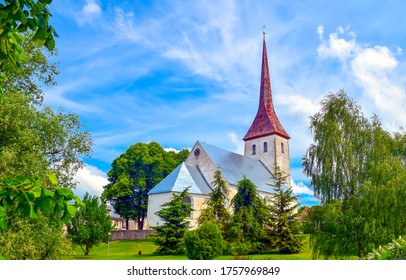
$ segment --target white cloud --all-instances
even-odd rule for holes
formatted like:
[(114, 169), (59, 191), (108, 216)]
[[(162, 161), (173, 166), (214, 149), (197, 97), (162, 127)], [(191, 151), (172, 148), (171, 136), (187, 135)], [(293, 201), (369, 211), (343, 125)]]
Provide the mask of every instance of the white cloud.
[(320, 40), (322, 41), (323, 40), (324, 32), (324, 27), (323, 25), (319, 25), (317, 28), (317, 32), (319, 35)]
[(99, 4), (94, 0), (86, 0), (86, 2), (83, 7), (79, 14), (77, 12), (75, 19), (79, 25), (84, 25), (84, 24), (93, 22), (93, 21), (101, 16), (102, 12), (102, 10)]
[(307, 186), (302, 182), (295, 183), (293, 180), (294, 179), (291, 179), (291, 183), (292, 189), (294, 194), (298, 195), (302, 194), (309, 195), (313, 196), (314, 192)]
[[(339, 34), (345, 36), (348, 31), (340, 27), (335, 33), (330, 33), (328, 41), (322, 41), (317, 50), (320, 57), (325, 58), (337, 58), (342, 62), (344, 67), (350, 64), (349, 73), (356, 83), (363, 91), (363, 96), (367, 98), (363, 102), (372, 102), (371, 106), (367, 106), (369, 114), (376, 113), (381, 119), (386, 129), (395, 130), (406, 125), (406, 114), (404, 114), (406, 103), (406, 94), (404, 91), (404, 78), (398, 78), (395, 73), (399, 64), (395, 56), (401, 54), (402, 50), (398, 47), (395, 54), (387, 47), (378, 45), (374, 46), (362, 45), (356, 42), (354, 33), (348, 32), (350, 39), (339, 38)], [(320, 35), (319, 27), (317, 31)]]
[(398, 80), (394, 80), (391, 76), (391, 74), (399, 64), (392, 52), (387, 47), (381, 46), (374, 46), (376, 47), (362, 49), (352, 61), (351, 65), (354, 76), (357, 82), (363, 89), (364, 95), (371, 99), (379, 112), (385, 113), (387, 126), (396, 129), (400, 126), (406, 126), (406, 115), (404, 114), (406, 102), (406, 94), (404, 91), (403, 86)]
[(318, 111), (319, 107), (317, 103), (310, 98), (302, 95), (293, 94), (289, 95), (282, 95), (282, 94), (276, 96), (276, 100), (278, 104), (285, 105), (287, 110), (291, 113), (296, 114), (301, 114), (307, 116), (315, 114)]
[(100, 197), (103, 191), (103, 187), (109, 183), (107, 179), (107, 174), (95, 167), (90, 165), (86, 165), (78, 171), (74, 179), (78, 182), (76, 189), (77, 195), (82, 196), (87, 192), (92, 196), (96, 195), (96, 196)]
[[(177, 148), (170, 147), (168, 148), (162, 148), (167, 152), (172, 152), (170, 151), (177, 153), (178, 153), (182, 150), (175, 149)], [(186, 149), (190, 151), (192, 149), (190, 148), (183, 148)]]
[(241, 141), (235, 132), (229, 132), (227, 135), (232, 144), (235, 146), (235, 152), (239, 154), (244, 154), (244, 149), (245, 145), (243, 141)]
[(318, 46), (317, 51), (319, 56), (323, 58), (337, 58), (343, 61), (349, 57), (353, 55), (357, 48), (357, 46), (354, 33), (348, 33), (351, 39), (347, 40), (344, 38), (339, 38), (339, 34), (344, 35), (346, 31), (341, 27), (339, 27), (336, 32), (330, 34), (327, 41), (322, 39), (322, 36), (325, 29), (321, 26), (317, 27), (317, 31), (322, 41), (322, 43)]

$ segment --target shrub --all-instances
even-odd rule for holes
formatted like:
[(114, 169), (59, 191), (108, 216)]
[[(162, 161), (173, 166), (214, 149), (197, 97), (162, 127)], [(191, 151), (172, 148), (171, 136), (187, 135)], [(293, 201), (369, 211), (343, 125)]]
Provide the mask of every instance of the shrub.
[(217, 225), (209, 222), (205, 222), (196, 229), (191, 231), (186, 232), (185, 236), (185, 240), (186, 253), (189, 259), (200, 260), (208, 260), (213, 259), (221, 255), (223, 251), (224, 244), (222, 235)]
[(24, 216), (17, 215), (13, 217), (13, 221), (7, 230), (0, 230), (0, 256), (10, 260), (57, 260), (69, 258), (74, 254), (71, 244), (64, 235), (62, 227), (59, 223), (52, 221), (47, 217), (38, 212), (38, 219), (30, 219)]
[(374, 250), (363, 258), (363, 259), (370, 260), (390, 260), (401, 259), (406, 258), (406, 239), (400, 237), (396, 240), (394, 240), (390, 243), (384, 246), (380, 246), (377, 250)]

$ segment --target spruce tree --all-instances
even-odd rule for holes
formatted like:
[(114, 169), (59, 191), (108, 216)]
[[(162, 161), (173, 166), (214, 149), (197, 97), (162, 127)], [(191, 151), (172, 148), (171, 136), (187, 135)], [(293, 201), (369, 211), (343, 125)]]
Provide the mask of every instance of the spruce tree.
[(188, 188), (178, 194), (173, 194), (170, 201), (162, 205), (162, 209), (156, 213), (164, 223), (160, 226), (153, 227), (156, 233), (156, 236), (154, 242), (158, 247), (155, 253), (160, 254), (169, 254), (167, 255), (181, 254), (185, 253), (184, 242), (184, 233), (188, 230), (190, 222), (186, 218), (190, 216), (191, 212), (193, 211), (192, 206), (184, 201), (188, 194)]
[(299, 228), (297, 219), (298, 215), (297, 208), (298, 207), (297, 198), (293, 193), (292, 188), (284, 185), (288, 176), (283, 173), (279, 166), (275, 163), (274, 181), (272, 185), (275, 192), (273, 197), (269, 206), (270, 212), (270, 225), (268, 229), (268, 237), (270, 240), (270, 247), (278, 250), (283, 253), (295, 253), (300, 251), (303, 244), (301, 238), (293, 233)]
[(234, 216), (232, 221), (230, 241), (231, 247), (230, 249), (232, 253), (239, 255), (262, 252), (264, 248), (264, 225), (267, 218), (267, 214), (266, 207), (264, 203), (257, 194), (256, 186), (248, 179), (245, 177), (237, 183), (238, 191), (232, 201), (234, 208)]
[(224, 238), (228, 235), (227, 233), (231, 218), (230, 214), (226, 207), (228, 203), (229, 192), (227, 188), (226, 182), (223, 180), (222, 175), (220, 170), (217, 170), (214, 174), (214, 181), (212, 182), (213, 190), (209, 195), (209, 199), (207, 201), (207, 208), (203, 209), (198, 219), (198, 223), (202, 224), (205, 222), (211, 222), (217, 224), (222, 233)]

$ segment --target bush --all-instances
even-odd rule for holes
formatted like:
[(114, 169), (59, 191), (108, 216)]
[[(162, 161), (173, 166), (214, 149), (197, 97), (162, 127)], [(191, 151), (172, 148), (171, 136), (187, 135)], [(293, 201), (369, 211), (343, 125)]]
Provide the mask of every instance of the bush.
[(0, 230), (0, 256), (10, 260), (57, 260), (70, 258), (74, 253), (70, 243), (64, 235), (62, 227), (59, 223), (52, 221), (47, 217), (38, 212), (38, 218), (32, 220), (24, 216), (18, 215), (13, 217), (13, 221), (7, 230)]
[(200, 260), (208, 260), (213, 259), (221, 255), (223, 251), (224, 244), (222, 235), (217, 225), (209, 222), (205, 222), (196, 229), (191, 231), (186, 232), (185, 236), (185, 240), (186, 253), (189, 259)]
[(402, 259), (406, 258), (406, 239), (399, 237), (399, 238), (384, 246), (380, 246), (377, 250), (374, 250), (362, 259), (371, 260), (389, 260)]

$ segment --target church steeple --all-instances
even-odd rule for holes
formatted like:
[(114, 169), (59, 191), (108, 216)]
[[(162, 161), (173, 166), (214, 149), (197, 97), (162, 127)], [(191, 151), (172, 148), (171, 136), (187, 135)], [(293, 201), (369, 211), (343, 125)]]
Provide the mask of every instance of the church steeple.
[(284, 129), (281, 124), (275, 112), (272, 99), (272, 94), (269, 71), (267, 54), (265, 36), (265, 31), (264, 33), (263, 42), (262, 65), (261, 73), (260, 96), (258, 110), (255, 118), (248, 131), (243, 139), (245, 141), (271, 135), (278, 135), (286, 139), (290, 139), (290, 137)]

